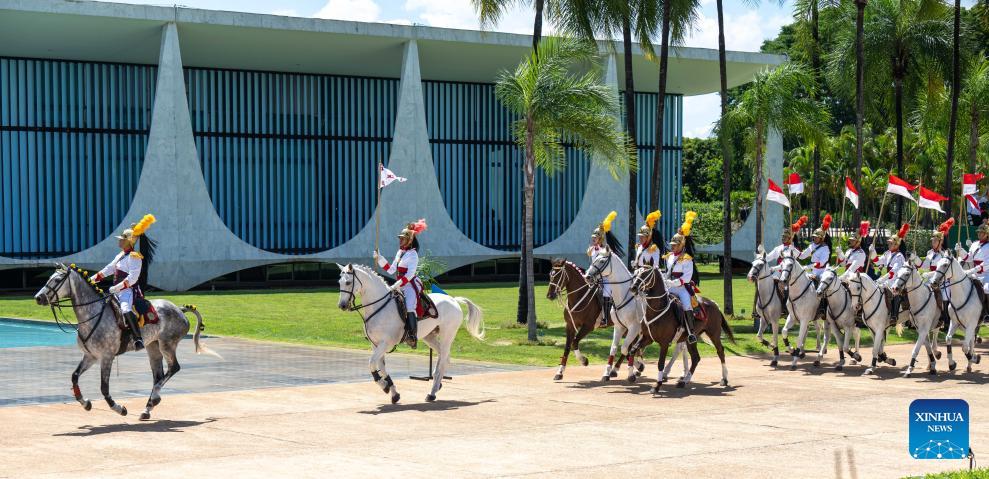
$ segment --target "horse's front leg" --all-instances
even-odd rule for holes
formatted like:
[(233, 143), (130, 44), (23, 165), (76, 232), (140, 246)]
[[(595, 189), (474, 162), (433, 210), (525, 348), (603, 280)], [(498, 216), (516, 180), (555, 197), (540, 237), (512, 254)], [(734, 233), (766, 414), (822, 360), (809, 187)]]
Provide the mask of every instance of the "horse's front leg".
[(885, 339), (885, 324), (879, 324), (885, 321), (884, 319), (879, 321), (875, 321), (876, 324), (870, 324), (869, 327), (873, 334), (873, 341), (871, 365), (864, 372), (864, 374), (872, 374), (877, 366), (880, 360), (886, 360), (883, 356), (882, 349), (883, 343)]
[(384, 357), (390, 347), (383, 341), (375, 346), (372, 352), (372, 355), (369, 361), (369, 368), (373, 379), (382, 389), (386, 393), (390, 394), (392, 404), (396, 403), (401, 399), (392, 379), (385, 370)]
[[(796, 344), (796, 348), (792, 349), (791, 353), (792, 359), (790, 370), (795, 370), (797, 361), (799, 359), (805, 357), (804, 347), (805, 347), (806, 336), (807, 336), (811, 319), (807, 318), (805, 313), (804, 318), (799, 318), (799, 330)], [(816, 364), (818, 367), (820, 363), (819, 359)]]
[(101, 392), (105, 400), (109, 407), (122, 416), (127, 416), (127, 409), (122, 405), (115, 402), (110, 395), (109, 388), (109, 382), (114, 356), (110, 356), (108, 357), (102, 357), (100, 362), (101, 370)]
[(783, 342), (787, 352), (793, 353), (789, 340), (789, 335), (788, 337), (789, 330), (793, 325), (796, 315), (794, 312), (794, 306), (791, 301), (786, 304), (787, 317), (782, 329), (781, 334), (783, 337)]
[(845, 348), (847, 348), (847, 340), (848, 334), (840, 329), (836, 323), (832, 319), (827, 319), (828, 326), (835, 337), (836, 345), (839, 349), (839, 362), (835, 367), (836, 371), (841, 371), (845, 364)]
[[(669, 347), (669, 343), (659, 343), (660, 353), (657, 363), (657, 381), (652, 390), (653, 394), (657, 394), (666, 379), (666, 372), (663, 368), (663, 364), (666, 358)], [(675, 354), (672, 358), (675, 359)]]
[[(433, 376), (432, 387), (425, 399), (428, 403), (436, 400), (436, 396), (438, 392), (442, 387), (442, 383), (449, 360), (451, 346), (453, 341), (453, 337), (443, 337), (441, 332), (434, 332), (422, 338), (427, 344), (427, 345), (438, 353), (438, 360), (434, 370), (430, 372)], [(455, 336), (455, 332), (450, 336)]]
[(608, 360), (602, 379), (604, 381), (608, 381), (612, 376), (613, 369), (615, 362), (615, 357), (617, 350), (618, 352), (619, 345), (626, 331), (623, 325), (620, 324), (620, 321), (616, 321), (613, 328), (613, 340), (610, 348)]
[(560, 362), (557, 374), (554, 376), (554, 380), (562, 380), (564, 372), (576, 333), (571, 325), (567, 323), (566, 330), (566, 337), (564, 351), (562, 356)]
[(95, 362), (96, 358), (87, 354), (85, 354), (73, 373), (71, 377), (73, 397), (88, 411), (93, 407), (91, 401), (83, 396), (79, 387), (78, 383), (80, 376), (88, 370)]
[(973, 364), (979, 364), (981, 360), (981, 356), (975, 352), (974, 347), (975, 347), (978, 330), (981, 322), (981, 318), (973, 319), (966, 328), (963, 346), (963, 351), (965, 354), (967, 361), (967, 365), (966, 372), (972, 373), (973, 369)]
[(956, 310), (955, 318), (950, 321), (946, 333), (945, 339), (949, 371), (954, 371), (958, 365), (953, 359), (953, 337), (958, 324), (958, 316)]
[(690, 354), (690, 367), (683, 378), (676, 385), (677, 388), (682, 388), (691, 382), (693, 373), (695, 372), (700, 360), (700, 356), (696, 344), (690, 344), (687, 348)]

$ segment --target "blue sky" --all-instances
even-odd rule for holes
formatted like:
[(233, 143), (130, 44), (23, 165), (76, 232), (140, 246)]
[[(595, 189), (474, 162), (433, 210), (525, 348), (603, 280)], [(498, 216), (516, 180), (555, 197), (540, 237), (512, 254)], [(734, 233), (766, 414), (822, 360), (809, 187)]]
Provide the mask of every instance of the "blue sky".
[[(237, 11), (295, 16), (427, 25), (453, 28), (478, 29), (476, 15), (469, 0), (281, 0), (277, 1), (249, 0), (183, 0), (180, 5), (195, 8)], [(764, 39), (775, 37), (781, 27), (791, 21), (792, 1), (781, 8), (776, 0), (763, 0), (760, 7), (752, 7), (751, 3), (738, 0), (725, 0), (726, 30), (726, 45), (729, 50), (758, 51)], [(684, 98), (684, 132), (686, 137), (708, 137), (720, 107), (717, 93)], [(687, 46), (717, 48), (717, 21), (715, 0), (701, 0), (702, 9), (695, 30), (686, 42)], [(532, 13), (529, 8), (519, 7), (507, 13), (494, 30), (516, 33), (531, 33)], [(168, 5), (172, 4), (153, 0), (114, 0), (121, 3)], [(970, 6), (975, 0), (962, 0), (963, 5)]]

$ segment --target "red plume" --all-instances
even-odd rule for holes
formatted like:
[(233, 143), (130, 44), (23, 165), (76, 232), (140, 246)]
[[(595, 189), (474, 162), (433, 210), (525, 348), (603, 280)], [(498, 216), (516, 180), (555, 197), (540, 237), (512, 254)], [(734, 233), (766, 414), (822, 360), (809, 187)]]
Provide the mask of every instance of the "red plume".
[(897, 234), (897, 236), (901, 239), (905, 238), (910, 228), (910, 224), (908, 223), (904, 223), (901, 227)]
[(863, 221), (860, 223), (859, 234), (862, 237), (866, 237), (868, 234), (870, 227), (870, 222), (868, 221)]
[(797, 222), (791, 225), (791, 231), (795, 233), (797, 232), (807, 223), (808, 219), (806, 215), (802, 215), (797, 221)]
[(938, 230), (946, 236), (947, 236), (949, 231), (952, 227), (954, 225), (955, 221), (953, 217), (951, 217), (938, 226)]
[(832, 217), (830, 214), (826, 214), (826, 215), (823, 220), (822, 225), (822, 230), (826, 233), (828, 230), (832, 222)]
[(427, 229), (427, 225), (425, 219), (419, 219), (419, 220), (411, 225), (413, 230), (417, 235)]

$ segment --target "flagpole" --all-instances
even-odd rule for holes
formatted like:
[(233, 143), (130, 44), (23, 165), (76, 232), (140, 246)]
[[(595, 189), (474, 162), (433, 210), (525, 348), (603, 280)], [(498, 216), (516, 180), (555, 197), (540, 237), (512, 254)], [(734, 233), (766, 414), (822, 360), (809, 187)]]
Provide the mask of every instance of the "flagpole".
[(375, 181), (377, 186), (377, 203), (375, 213), (375, 236), (374, 251), (378, 251), (379, 241), (379, 230), (380, 218), (381, 200), (380, 202), (381, 194), (381, 174), (383, 166), (383, 163), (379, 161), (379, 174)]
[[(916, 205), (915, 214), (913, 220), (911, 221), (912, 225), (916, 226), (917, 220), (919, 216), (919, 210), (921, 209), (919, 205), (919, 197)], [(911, 249), (916, 253), (916, 244), (917, 236), (915, 233), (913, 240)], [(922, 178), (918, 186), (918, 195), (922, 194)]]
[[(842, 205), (841, 208), (841, 213), (840, 218), (841, 224), (843, 228), (848, 227), (845, 223), (845, 212), (846, 202), (849, 201), (846, 197), (845, 193), (847, 190), (847, 186), (843, 181), (842, 186), (843, 192), (840, 200)], [(847, 180), (847, 174), (842, 176), (845, 176)]]
[(879, 215), (877, 219), (877, 221), (879, 228), (882, 228), (883, 216), (884, 207), (888, 193), (884, 191), (883, 198), (883, 199), (881, 203), (881, 207), (879, 211)]

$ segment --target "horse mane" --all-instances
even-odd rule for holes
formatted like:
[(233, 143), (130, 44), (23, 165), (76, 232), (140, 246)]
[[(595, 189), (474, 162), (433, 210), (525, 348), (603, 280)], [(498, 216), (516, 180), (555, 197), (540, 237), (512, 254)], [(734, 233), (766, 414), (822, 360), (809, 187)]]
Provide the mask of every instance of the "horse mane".
[(359, 264), (350, 264), (349, 266), (352, 268), (363, 272), (382, 281), (383, 283), (387, 284), (387, 281), (371, 267), (365, 265)]
[(569, 265), (576, 269), (582, 276), (585, 272), (582, 268), (577, 265), (569, 260), (564, 260), (564, 265)]
[[(74, 273), (82, 279), (82, 283), (89, 287), (89, 290), (101, 296), (108, 295), (99, 286), (89, 281), (92, 277), (88, 276), (88, 272), (72, 264), (63, 269), (66, 273), (70, 275)], [(86, 272), (86, 275), (82, 274)]]

